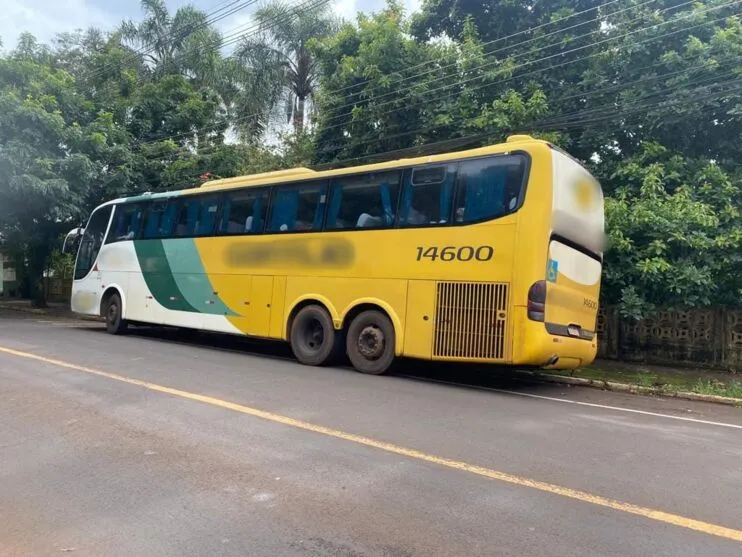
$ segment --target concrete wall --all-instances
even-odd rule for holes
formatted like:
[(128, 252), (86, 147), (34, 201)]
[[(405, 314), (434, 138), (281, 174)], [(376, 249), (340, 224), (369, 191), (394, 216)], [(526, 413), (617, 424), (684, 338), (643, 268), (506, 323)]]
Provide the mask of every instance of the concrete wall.
[(742, 307), (721, 307), (686, 310), (664, 310), (640, 322), (621, 318), (616, 308), (607, 307), (600, 310), (598, 321), (599, 357), (661, 364), (676, 364), (728, 369), (742, 370)]

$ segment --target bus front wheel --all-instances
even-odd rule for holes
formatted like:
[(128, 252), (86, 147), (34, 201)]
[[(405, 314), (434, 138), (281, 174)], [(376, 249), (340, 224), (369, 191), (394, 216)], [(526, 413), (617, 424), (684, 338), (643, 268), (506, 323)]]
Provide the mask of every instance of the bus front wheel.
[(301, 309), (296, 315), (291, 325), (290, 336), (290, 343), (292, 351), (297, 359), (301, 364), (315, 366), (331, 365), (338, 359), (338, 352), (342, 352), (342, 339), (339, 333), (335, 331), (331, 317), (325, 309), (317, 305), (310, 305)]
[(354, 368), (361, 373), (380, 375), (385, 373), (390, 369), (395, 358), (395, 337), (394, 326), (390, 320), (383, 312), (373, 310), (363, 312), (353, 319), (348, 329), (347, 340), (347, 354)]
[(116, 293), (114, 293), (109, 296), (104, 305), (104, 314), (107, 332), (111, 334), (121, 334), (127, 330), (128, 322), (122, 318), (122, 305), (120, 296)]

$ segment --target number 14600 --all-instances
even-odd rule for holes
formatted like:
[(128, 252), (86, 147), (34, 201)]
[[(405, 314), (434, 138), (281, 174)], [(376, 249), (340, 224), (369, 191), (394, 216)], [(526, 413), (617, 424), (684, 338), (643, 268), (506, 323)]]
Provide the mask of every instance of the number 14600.
[(484, 262), (491, 260), (494, 255), (494, 248), (491, 246), (463, 246), (459, 247), (453, 246), (447, 246), (443, 247), (433, 246), (428, 247), (422, 246), (417, 246), (417, 262), (427, 258), (432, 261), (440, 260), (448, 262), (453, 261), (461, 261), (465, 262), (474, 260)]

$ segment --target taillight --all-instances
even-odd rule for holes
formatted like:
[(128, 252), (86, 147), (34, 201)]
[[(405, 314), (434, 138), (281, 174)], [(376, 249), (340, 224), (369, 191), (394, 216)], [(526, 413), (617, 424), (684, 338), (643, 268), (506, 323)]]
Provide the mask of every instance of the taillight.
[(529, 289), (528, 294), (527, 310), (528, 318), (534, 321), (544, 322), (545, 316), (546, 290), (547, 290), (546, 281), (542, 280), (533, 283)]

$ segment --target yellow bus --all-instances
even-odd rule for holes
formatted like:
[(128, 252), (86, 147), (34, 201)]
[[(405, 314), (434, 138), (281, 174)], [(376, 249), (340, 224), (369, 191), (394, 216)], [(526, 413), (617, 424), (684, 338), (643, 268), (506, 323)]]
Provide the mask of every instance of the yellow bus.
[(527, 136), (512, 136), (505, 143), (465, 151), (320, 172), (301, 168), (206, 182), (201, 187), (114, 200), (96, 208), (79, 237), (71, 304), (73, 312), (105, 317), (108, 333), (122, 333), (130, 323), (171, 326), (288, 341), (298, 361), (307, 365), (328, 365), (347, 355), (355, 370), (371, 374), (386, 373), (397, 356), (442, 361), (569, 369), (590, 363), (596, 355), (596, 323), (602, 266), (604, 221), (601, 186), (582, 165), (553, 145)]

